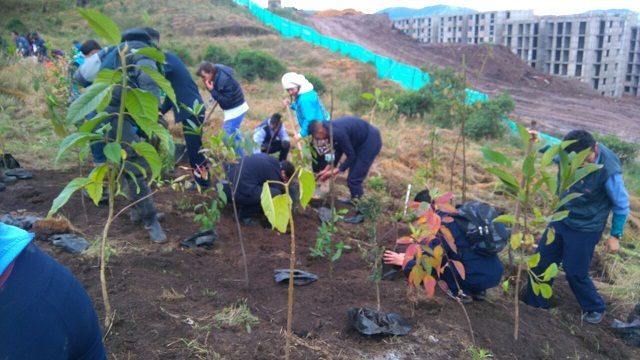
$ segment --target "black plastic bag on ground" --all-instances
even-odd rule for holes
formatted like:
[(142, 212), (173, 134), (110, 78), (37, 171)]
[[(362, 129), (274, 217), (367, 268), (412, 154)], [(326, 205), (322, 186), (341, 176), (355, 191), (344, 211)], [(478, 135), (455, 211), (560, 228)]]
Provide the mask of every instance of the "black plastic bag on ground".
[[(311, 273), (305, 271), (294, 269), (293, 276), (294, 274), (294, 286), (302, 286), (307, 285), (318, 280), (317, 276)], [(288, 284), (290, 276), (290, 269), (276, 269), (274, 278), (277, 283), (284, 283)]]
[(640, 304), (639, 302), (628, 316), (626, 323), (618, 320), (614, 320), (610, 326), (612, 330), (615, 334), (619, 336), (628, 344), (633, 346), (640, 347)]
[(192, 235), (188, 238), (180, 242), (180, 245), (192, 249), (199, 247), (202, 247), (208, 250), (212, 249), (216, 240), (218, 239), (218, 233), (214, 230), (210, 229), (206, 230), (200, 231)]
[(365, 335), (405, 335), (409, 333), (412, 327), (405, 318), (398, 314), (391, 313), (387, 314), (373, 309), (365, 308), (348, 308), (348, 317), (350, 322), (357, 331)]
[(31, 216), (23, 216), (15, 218), (8, 214), (6, 214), (0, 217), (0, 222), (1, 222), (7, 225), (15, 226), (27, 231), (31, 229), (36, 221), (42, 220), (42, 218)]
[(20, 168), (20, 165), (18, 161), (10, 154), (4, 154), (0, 156), (0, 168), (11, 169)]
[(49, 242), (50, 240), (54, 246), (58, 246), (71, 253), (76, 254), (80, 253), (91, 246), (84, 238), (77, 236), (73, 234), (57, 234), (59, 235), (54, 235), (48, 238)]

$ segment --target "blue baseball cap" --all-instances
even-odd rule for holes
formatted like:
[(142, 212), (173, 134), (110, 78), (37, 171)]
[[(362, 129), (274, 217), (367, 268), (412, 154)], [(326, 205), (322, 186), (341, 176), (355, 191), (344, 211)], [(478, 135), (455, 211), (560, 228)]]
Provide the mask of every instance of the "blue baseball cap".
[(34, 234), (17, 227), (0, 223), (0, 275), (9, 266), (32, 240), (34, 238)]

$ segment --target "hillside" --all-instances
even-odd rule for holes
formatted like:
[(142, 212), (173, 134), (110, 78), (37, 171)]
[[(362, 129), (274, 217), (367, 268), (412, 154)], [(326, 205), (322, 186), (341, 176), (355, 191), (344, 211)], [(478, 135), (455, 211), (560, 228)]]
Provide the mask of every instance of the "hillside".
[(574, 128), (585, 129), (602, 133), (613, 133), (623, 138), (634, 141), (640, 139), (640, 123), (637, 119), (637, 115), (640, 111), (640, 98), (625, 97), (618, 99), (602, 97), (586, 85), (572, 79), (564, 79), (544, 74), (528, 66), (503, 46), (455, 44), (423, 44), (392, 28), (387, 15), (361, 15), (363, 16), (307, 18), (308, 24), (322, 34), (361, 45), (373, 52), (417, 67), (432, 66), (450, 66), (460, 69), (464, 61), (467, 65), (467, 71), (473, 88), (491, 96), (508, 90), (516, 103), (516, 110), (511, 114), (513, 118), (528, 123), (535, 119), (545, 131), (560, 135)]

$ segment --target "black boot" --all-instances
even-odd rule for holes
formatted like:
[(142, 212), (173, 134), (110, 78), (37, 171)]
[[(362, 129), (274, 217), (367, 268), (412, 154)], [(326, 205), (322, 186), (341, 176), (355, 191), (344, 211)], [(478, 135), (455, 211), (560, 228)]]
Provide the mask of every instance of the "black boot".
[(145, 220), (144, 228), (148, 231), (151, 241), (158, 243), (163, 243), (167, 241), (167, 237), (160, 225), (155, 213), (150, 219)]
[(355, 216), (348, 218), (344, 219), (344, 222), (351, 224), (358, 224), (364, 222), (364, 217), (360, 212), (356, 212)]

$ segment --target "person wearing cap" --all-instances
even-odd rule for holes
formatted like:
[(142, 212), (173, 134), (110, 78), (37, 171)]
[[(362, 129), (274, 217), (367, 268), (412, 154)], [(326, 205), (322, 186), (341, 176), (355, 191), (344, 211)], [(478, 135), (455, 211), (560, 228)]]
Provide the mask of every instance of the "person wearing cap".
[(287, 160), (286, 159), (290, 149), (290, 142), (284, 124), (279, 113), (274, 113), (272, 116), (262, 122), (254, 129), (253, 140), (257, 146), (254, 150), (254, 154), (261, 153), (273, 154), (274, 153), (279, 152), (279, 161)]
[[(335, 156), (334, 162), (335, 168), (331, 169), (330, 164), (317, 174), (319, 180), (324, 181), (335, 175), (348, 169), (347, 184), (349, 188), (351, 197), (347, 202), (357, 203), (358, 199), (363, 196), (364, 192), (362, 184), (367, 175), (372, 164), (382, 147), (380, 131), (369, 123), (357, 117), (343, 117), (332, 120), (333, 128), (333, 143), (328, 145), (333, 147)], [(329, 140), (329, 127), (327, 122), (315, 120), (309, 124), (308, 131), (316, 141)], [(345, 219), (347, 223), (356, 224), (364, 221), (364, 216), (357, 210), (355, 216)], [(341, 165), (339, 163), (343, 154), (347, 157)]]
[(227, 66), (220, 64), (213, 64), (207, 61), (202, 61), (198, 67), (196, 73), (202, 80), (205, 86), (210, 93), (213, 101), (214, 98), (224, 113), (224, 120), (223, 129), (226, 135), (233, 138), (237, 153), (242, 157), (244, 154), (242, 149), (239, 145), (241, 138), (240, 127), (244, 117), (249, 108), (245, 100), (241, 86), (236, 79), (234, 70)]
[(0, 340), (0, 358), (5, 359), (42, 359), (57, 360), (80, 359), (107, 359), (98, 318), (90, 299), (82, 286), (70, 271), (41, 250), (32, 241), (34, 235), (20, 228), (0, 223)]
[[(579, 153), (587, 149), (590, 151), (583, 163), (601, 164), (601, 168), (591, 173), (562, 194), (562, 199), (577, 193), (581, 195), (569, 201), (558, 210), (569, 212), (564, 219), (550, 223), (539, 243), (536, 253), (541, 255), (537, 266), (530, 271), (539, 276), (553, 263), (562, 264), (567, 281), (583, 312), (582, 320), (594, 324), (601, 322), (605, 314), (606, 304), (597, 291), (589, 274), (589, 269), (596, 245), (600, 240), (608, 220), (609, 214), (613, 212), (610, 236), (606, 242), (606, 250), (611, 253), (616, 253), (619, 248), (619, 240), (622, 236), (629, 209), (629, 197), (623, 181), (621, 164), (617, 155), (605, 146), (597, 142), (589, 132), (582, 130), (572, 130), (564, 137), (563, 141), (575, 141), (563, 150), (568, 154), (573, 152)], [(530, 281), (527, 287), (526, 303), (531, 306), (546, 309), (550, 308), (549, 302), (539, 294), (535, 294)], [(555, 232), (554, 241), (547, 245), (548, 228), (553, 228)]]

